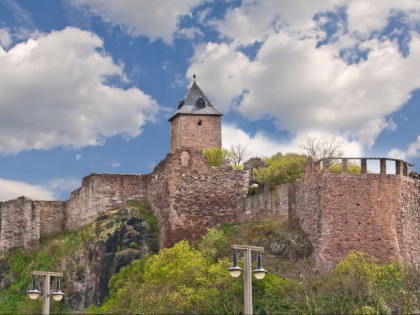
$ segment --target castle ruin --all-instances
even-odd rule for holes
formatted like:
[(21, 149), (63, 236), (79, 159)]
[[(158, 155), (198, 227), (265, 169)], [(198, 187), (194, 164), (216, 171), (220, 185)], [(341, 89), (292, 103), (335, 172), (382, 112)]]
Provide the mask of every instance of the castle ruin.
[[(158, 219), (161, 234), (160, 247), (168, 247), (183, 239), (197, 240), (211, 228), (222, 223), (251, 219), (274, 219), (287, 215), (298, 219), (300, 226), (308, 235), (313, 245), (315, 265), (320, 269), (329, 268), (342, 259), (349, 251), (361, 250), (384, 261), (394, 258), (420, 265), (420, 180), (408, 177), (409, 163), (401, 160), (388, 159), (360, 158), (361, 174), (348, 174), (349, 158), (334, 158), (342, 162), (342, 172), (338, 174), (329, 172), (330, 159), (315, 161), (309, 158), (303, 175), (297, 182), (278, 186), (275, 190), (263, 192), (254, 196), (246, 197), (250, 181), (250, 171), (233, 170), (230, 166), (209, 167), (202, 152), (203, 148), (221, 148), (221, 113), (212, 105), (195, 81), (184, 99), (180, 101), (177, 110), (170, 118), (170, 153), (155, 168), (151, 174), (92, 174), (84, 178), (81, 187), (72, 192), (68, 201), (37, 201), (22, 197), (12, 200), (0, 202), (0, 252), (6, 252), (21, 245), (30, 250), (37, 248), (41, 237), (67, 229), (73, 230), (92, 222), (103, 213), (121, 206), (129, 200), (147, 201)], [(367, 173), (367, 161), (377, 160), (380, 164), (380, 174)], [(395, 174), (388, 174), (386, 169), (387, 161), (395, 164)]]

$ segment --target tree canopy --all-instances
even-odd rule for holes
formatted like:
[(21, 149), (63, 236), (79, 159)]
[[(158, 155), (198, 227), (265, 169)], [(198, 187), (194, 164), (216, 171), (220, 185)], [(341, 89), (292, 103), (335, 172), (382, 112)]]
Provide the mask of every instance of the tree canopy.
[(259, 169), (254, 170), (255, 179), (260, 182), (264, 182), (268, 184), (272, 187), (277, 186), (281, 184), (294, 182), (301, 176), (304, 171), (305, 165), (307, 160), (307, 156), (302, 154), (290, 153), (283, 154), (279, 152), (273, 155), (272, 157), (264, 159), (264, 161), (267, 165), (267, 167), (257, 168)]

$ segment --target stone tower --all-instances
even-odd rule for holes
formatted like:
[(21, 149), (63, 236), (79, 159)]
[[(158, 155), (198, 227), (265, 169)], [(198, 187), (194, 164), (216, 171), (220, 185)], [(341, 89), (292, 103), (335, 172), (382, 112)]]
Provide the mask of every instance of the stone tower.
[(195, 81), (195, 75), (194, 82), (191, 87), (184, 100), (180, 101), (177, 110), (168, 121), (171, 123), (170, 140), (170, 152), (174, 152), (179, 147), (194, 147), (199, 149), (212, 148), (221, 148), (221, 119), (222, 113), (215, 108), (207, 98)]

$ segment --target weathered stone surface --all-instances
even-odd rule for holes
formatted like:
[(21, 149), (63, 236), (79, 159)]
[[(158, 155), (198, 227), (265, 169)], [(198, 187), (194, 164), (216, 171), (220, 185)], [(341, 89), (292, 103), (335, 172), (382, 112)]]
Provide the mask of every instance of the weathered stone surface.
[[(225, 222), (231, 222), (238, 219), (237, 204), (238, 199), (245, 196), (248, 188), (249, 176), (248, 172), (224, 168), (210, 167), (206, 165), (204, 156), (200, 150), (183, 147), (168, 155), (166, 159), (160, 163), (150, 177), (148, 196), (153, 209), (159, 220), (161, 235), (161, 246), (168, 247), (183, 239), (196, 240), (205, 234), (210, 228)], [(187, 152), (189, 157), (188, 162), (183, 161), (183, 152)]]
[(336, 174), (325, 172), (309, 171), (296, 185), (296, 208), (292, 215), (297, 216), (304, 231), (308, 233), (313, 244), (316, 266), (321, 269), (328, 269), (343, 258), (349, 251), (363, 251), (377, 258), (381, 261), (387, 261), (392, 258), (420, 263), (420, 204), (419, 200), (420, 192), (419, 182), (402, 175), (366, 174), (358, 174), (352, 175), (344, 173)]
[(60, 268), (66, 272), (66, 281), (71, 288), (66, 287), (69, 292), (66, 299), (72, 309), (82, 311), (88, 306), (93, 304), (102, 303), (108, 294), (108, 284), (110, 279), (114, 274), (118, 273), (121, 268), (130, 264), (133, 260), (149, 256), (157, 252), (159, 248), (158, 240), (153, 236), (149, 224), (136, 216), (133, 210), (124, 208), (110, 215), (99, 217), (95, 223), (95, 227), (96, 235), (90, 238), (86, 244), (85, 244), (71, 256), (64, 259), (60, 262)]
[(220, 148), (222, 144), (221, 131), (221, 116), (184, 115), (178, 115), (171, 123), (171, 136), (170, 140), (171, 146), (171, 152), (175, 152), (178, 147), (194, 147), (199, 149), (212, 148)]
[(65, 220), (65, 228), (70, 229), (76, 229), (91, 222), (106, 211), (120, 207), (130, 200), (146, 200), (147, 196), (147, 189), (148, 175), (132, 175), (110, 174), (91, 174), (83, 179), (82, 183), (82, 187), (72, 192), (70, 199), (66, 203), (65, 211), (66, 215)]

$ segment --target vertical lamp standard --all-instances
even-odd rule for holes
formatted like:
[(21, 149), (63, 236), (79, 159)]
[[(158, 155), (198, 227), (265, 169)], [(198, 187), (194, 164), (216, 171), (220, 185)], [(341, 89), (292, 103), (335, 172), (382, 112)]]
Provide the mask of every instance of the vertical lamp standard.
[[(263, 247), (243, 245), (233, 245), (233, 266), (229, 270), (232, 277), (238, 277), (243, 269), (244, 271), (244, 314), (248, 315), (253, 313), (252, 298), (252, 287), (251, 264), (251, 252), (255, 251), (259, 252), (258, 257), (258, 266), (253, 272), (256, 279), (263, 279), (267, 271), (262, 267), (261, 254), (263, 251)], [(236, 250), (240, 250), (244, 251), (244, 269), (240, 268), (237, 264)]]
[[(36, 276), (44, 276), (43, 286), (43, 290), (42, 299), (43, 299), (42, 306), (42, 315), (49, 315), (50, 305), (50, 295), (52, 295), (55, 301), (59, 301), (63, 298), (64, 294), (61, 290), (60, 285), (60, 278), (62, 277), (62, 273), (52, 272), (34, 271), (33, 274), (32, 289), (27, 292), (28, 295), (31, 300), (37, 299), (42, 293), (36, 288)], [(50, 294), (50, 277), (58, 277), (56, 290)]]

